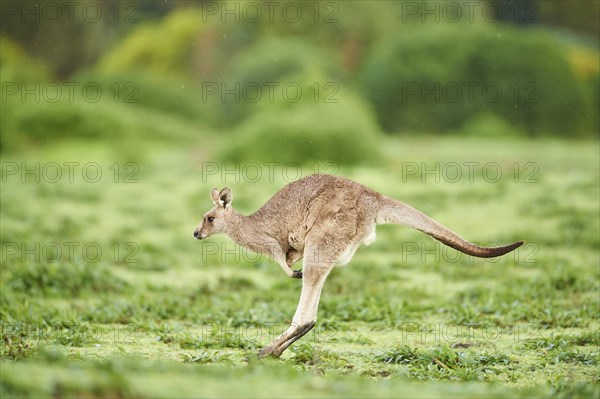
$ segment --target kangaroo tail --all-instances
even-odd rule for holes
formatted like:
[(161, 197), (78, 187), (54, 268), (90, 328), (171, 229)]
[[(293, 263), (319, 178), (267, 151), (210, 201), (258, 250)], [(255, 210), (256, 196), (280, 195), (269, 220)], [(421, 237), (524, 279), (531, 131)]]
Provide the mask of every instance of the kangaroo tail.
[(406, 225), (429, 235), (443, 243), (463, 253), (474, 256), (484, 258), (489, 258), (503, 255), (523, 245), (524, 241), (518, 241), (510, 245), (495, 247), (482, 247), (469, 242), (418, 210), (406, 204), (388, 197), (384, 197), (382, 205), (378, 211), (376, 221), (379, 224), (395, 223)]

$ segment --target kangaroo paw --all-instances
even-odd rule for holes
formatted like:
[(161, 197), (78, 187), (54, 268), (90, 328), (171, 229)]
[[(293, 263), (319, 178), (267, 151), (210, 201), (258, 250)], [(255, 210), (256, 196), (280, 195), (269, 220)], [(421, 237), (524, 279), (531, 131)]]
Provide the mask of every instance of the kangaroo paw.
[(302, 279), (303, 275), (302, 270), (293, 270), (293, 273), (291, 277), (294, 278), (298, 279)]

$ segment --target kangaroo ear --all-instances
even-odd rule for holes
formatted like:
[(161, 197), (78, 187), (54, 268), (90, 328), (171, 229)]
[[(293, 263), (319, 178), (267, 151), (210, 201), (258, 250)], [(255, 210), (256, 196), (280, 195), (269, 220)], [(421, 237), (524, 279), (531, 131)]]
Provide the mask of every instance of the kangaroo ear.
[(223, 208), (227, 208), (231, 204), (232, 200), (232, 195), (231, 191), (229, 187), (224, 187), (219, 193), (219, 202)]
[(215, 205), (219, 205), (219, 190), (216, 188), (212, 188), (211, 193), (211, 198), (214, 204)]

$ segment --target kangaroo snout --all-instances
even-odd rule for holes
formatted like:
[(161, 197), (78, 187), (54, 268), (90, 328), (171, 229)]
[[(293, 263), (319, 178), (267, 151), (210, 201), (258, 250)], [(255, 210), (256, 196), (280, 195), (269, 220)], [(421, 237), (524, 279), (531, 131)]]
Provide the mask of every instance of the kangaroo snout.
[(193, 234), (196, 239), (200, 240), (204, 238), (200, 232), (200, 230), (199, 229), (195, 229)]

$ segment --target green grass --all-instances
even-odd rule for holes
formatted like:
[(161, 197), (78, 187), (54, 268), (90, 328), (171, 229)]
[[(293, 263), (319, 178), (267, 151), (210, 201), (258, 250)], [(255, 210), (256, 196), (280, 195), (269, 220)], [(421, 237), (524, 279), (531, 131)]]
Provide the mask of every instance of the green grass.
[[(300, 294), (300, 281), (286, 278), (275, 263), (244, 251), (225, 238), (215, 237), (200, 243), (191, 234), (210, 203), (210, 187), (231, 186), (236, 208), (247, 213), (254, 211), (289, 180), (278, 167), (271, 182), (266, 168), (258, 182), (244, 181), (242, 174), (203, 176), (203, 162), (211, 161), (203, 142), (187, 148), (156, 148), (136, 154), (135, 182), (124, 183), (126, 160), (114, 154), (114, 144), (94, 145), (70, 142), (3, 159), (1, 218), (2, 267), (0, 299), (2, 397), (20, 396), (171, 397), (199, 396), (420, 397), (600, 397), (599, 348), (599, 167), (597, 142), (519, 141), (411, 137), (385, 143), (384, 156), (377, 165), (338, 168), (335, 172), (414, 205), (471, 241), (505, 243), (524, 238), (528, 244), (509, 256), (494, 260), (473, 259), (444, 248), (420, 233), (398, 226), (380, 226), (376, 244), (360, 249), (349, 266), (335, 269), (325, 285), (316, 328), (277, 359), (256, 360), (256, 352), (289, 324)], [(8, 165), (55, 162), (98, 162), (104, 175), (94, 184), (76, 174), (72, 183), (65, 177), (56, 183), (8, 174)], [(449, 182), (450, 169), (442, 169), (453, 162), (464, 168), (458, 182)], [(413, 173), (415, 169), (439, 170), (440, 176)], [(496, 182), (489, 173), (498, 165), (503, 175)], [(470, 180), (465, 162), (477, 162)], [(112, 166), (117, 162), (120, 173), (116, 180)]]

